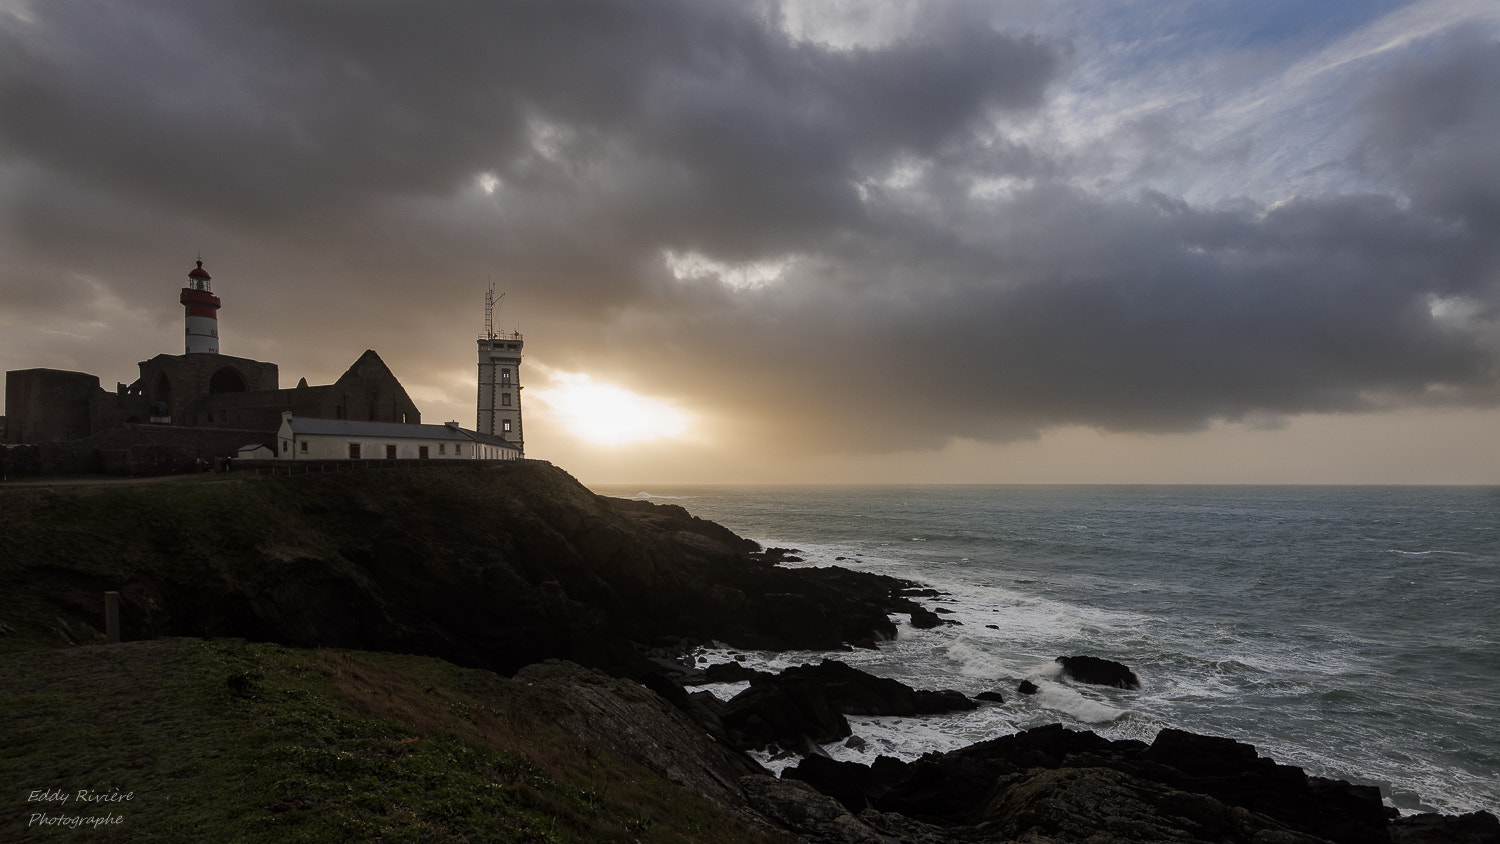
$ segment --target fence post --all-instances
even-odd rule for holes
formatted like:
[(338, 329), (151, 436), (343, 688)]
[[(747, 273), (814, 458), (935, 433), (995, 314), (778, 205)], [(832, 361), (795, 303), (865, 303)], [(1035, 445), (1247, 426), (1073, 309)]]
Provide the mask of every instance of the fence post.
[(106, 637), (107, 643), (111, 644), (120, 643), (119, 593), (115, 591), (105, 591), (105, 615)]

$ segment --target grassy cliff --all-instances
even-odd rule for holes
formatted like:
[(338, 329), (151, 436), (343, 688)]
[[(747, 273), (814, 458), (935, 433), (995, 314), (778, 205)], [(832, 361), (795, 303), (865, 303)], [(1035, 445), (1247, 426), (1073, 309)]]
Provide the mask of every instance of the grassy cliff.
[[(522, 667), (561, 657), (652, 681), (647, 646), (711, 638), (753, 646), (829, 647), (878, 635), (889, 625), (885, 603), (896, 581), (782, 570), (756, 558), (753, 544), (677, 508), (599, 498), (554, 466), (529, 462), (457, 469), (397, 469), (289, 477), (201, 476), (163, 483), (0, 487), (0, 783), (0, 840), (48, 840), (75, 835), (122, 841), (742, 841), (775, 840), (763, 816), (746, 808), (740, 778), (766, 779), (748, 759), (715, 743), (700, 726), (642, 685), (578, 667)], [(121, 593), (124, 644), (102, 645), (104, 591)], [(39, 813), (65, 826), (31, 823)]]
[[(563, 688), (456, 667), (434, 658), (245, 643), (238, 640), (166, 639), (118, 645), (39, 650), (0, 655), (0, 779), (0, 840), (13, 841), (71, 840), (192, 842), (457, 841), (776, 841), (643, 765), (586, 742), (560, 725), (573, 700)], [(44, 825), (32, 817), (38, 813), (83, 827)], [(68, 801), (29, 799), (34, 792), (69, 795)], [(82, 802), (80, 793), (129, 799)], [(624, 700), (649, 716), (670, 715)], [(609, 692), (629, 698), (628, 685)]]

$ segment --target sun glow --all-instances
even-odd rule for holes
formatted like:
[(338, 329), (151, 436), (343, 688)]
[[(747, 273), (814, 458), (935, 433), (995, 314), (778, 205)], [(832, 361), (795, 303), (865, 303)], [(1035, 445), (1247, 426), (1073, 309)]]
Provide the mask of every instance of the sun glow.
[(636, 394), (618, 386), (596, 382), (585, 373), (550, 372), (551, 384), (529, 391), (533, 398), (545, 406), (546, 412), (571, 434), (592, 444), (610, 446), (682, 437), (689, 432), (693, 419), (691, 415), (665, 402)]

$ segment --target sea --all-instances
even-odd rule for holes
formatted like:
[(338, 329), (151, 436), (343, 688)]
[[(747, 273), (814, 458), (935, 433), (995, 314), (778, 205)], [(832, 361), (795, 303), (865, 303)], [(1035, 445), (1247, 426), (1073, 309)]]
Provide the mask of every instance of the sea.
[[(918, 717), (851, 717), (856, 740), (824, 747), (833, 758), (868, 763), (881, 754), (908, 759), (1054, 722), (1114, 739), (1150, 740), (1165, 726), (1252, 743), (1260, 754), (1318, 775), (1377, 787), (1401, 813), (1500, 811), (1500, 487), (1336, 486), (962, 486), (900, 487), (599, 486), (600, 494), (673, 503), (770, 547), (795, 548), (803, 566), (837, 565), (909, 579), (943, 593), (920, 601), (954, 623), (920, 631), (898, 615), (899, 635), (875, 650), (771, 653), (709, 647), (700, 656), (770, 670), (833, 658), (917, 688), (1000, 693), (1005, 701), (963, 713)], [(1139, 691), (1075, 684), (1059, 674), (1055, 656), (1090, 655), (1123, 661), (1141, 678)], [(709, 690), (727, 699), (747, 684), (718, 684)], [(1016, 693), (1023, 679), (1039, 687), (1034, 696)], [(796, 758), (765, 758), (773, 768), (796, 763)]]

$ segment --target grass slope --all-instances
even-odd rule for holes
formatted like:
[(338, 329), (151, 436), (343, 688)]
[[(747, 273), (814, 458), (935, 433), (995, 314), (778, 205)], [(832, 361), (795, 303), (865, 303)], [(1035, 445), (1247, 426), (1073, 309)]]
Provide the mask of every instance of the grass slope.
[[(597, 750), (552, 725), (548, 714), (556, 702), (524, 683), (424, 657), (351, 651), (294, 649), (232, 640), (164, 639), (118, 645), (15, 651), (0, 658), (0, 841), (326, 841), (750, 842), (770, 839), (647, 769)], [(31, 816), (43, 812), (50, 818), (120, 818), (119, 823), (77, 827), (37, 825)], [(79, 802), (78, 792), (130, 798), (116, 802)], [(30, 799), (34, 791), (67, 793), (66, 803)]]

